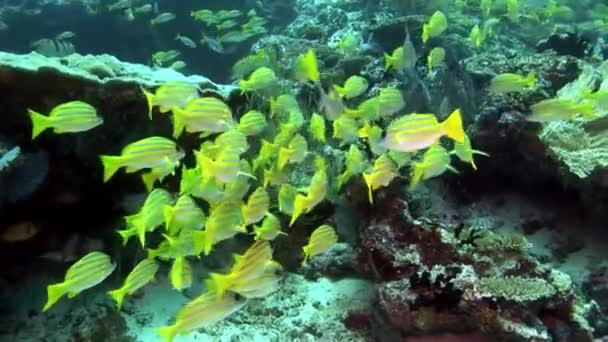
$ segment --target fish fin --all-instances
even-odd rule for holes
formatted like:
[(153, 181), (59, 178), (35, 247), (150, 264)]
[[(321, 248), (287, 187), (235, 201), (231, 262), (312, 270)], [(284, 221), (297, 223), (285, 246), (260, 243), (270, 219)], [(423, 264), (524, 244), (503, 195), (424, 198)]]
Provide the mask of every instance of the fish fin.
[(122, 164), (123, 158), (120, 156), (106, 156), (102, 155), (100, 157), (104, 170), (103, 181), (106, 182), (123, 166)]
[(209, 278), (205, 282), (206, 287), (209, 292), (215, 292), (218, 297), (222, 297), (230, 287), (229, 276), (216, 273), (210, 273)]
[(174, 209), (173, 207), (169, 205), (165, 205), (163, 208), (163, 216), (165, 224), (167, 231), (170, 231), (172, 226), (173, 219)]
[(47, 286), (47, 293), (48, 297), (47, 301), (42, 310), (42, 313), (46, 311), (51, 307), (64, 295), (65, 295), (67, 289), (67, 285), (64, 281), (64, 283), (60, 283)]
[(245, 176), (254, 180), (257, 180), (257, 177), (249, 173), (244, 172), (240, 171), (236, 173), (238, 174), (236, 175), (240, 175)]
[(373, 204), (373, 192), (372, 185), (373, 187), (372, 178), (372, 174), (364, 174), (366, 173), (363, 174), (364, 180), (368, 188), (368, 199), (370, 204)]
[(333, 83), (333, 87), (341, 98), (343, 98), (345, 95), (345, 88), (341, 86), (334, 84)]
[(424, 23), (423, 26), (422, 39), (423, 43), (425, 43), (429, 40), (430, 36), (430, 32), (431, 26), (432, 25)]
[[(450, 172), (452, 172), (456, 174), (460, 174), (460, 172), (455, 168), (450, 165), (448, 165), (447, 168)], [(476, 170), (476, 167), (473, 161), (471, 163), (474, 169)]]
[(143, 93), (146, 98), (148, 109), (148, 116), (151, 121), (152, 118), (152, 111), (154, 104), (155, 95), (150, 92), (149, 92), (142, 87), (140, 87)]
[(116, 303), (118, 310), (120, 310), (122, 306), (123, 300), (127, 293), (127, 291), (122, 288), (119, 288), (119, 289), (111, 291), (108, 292), (108, 294)]
[(384, 53), (384, 58), (385, 62), (384, 69), (385, 72), (389, 70), (393, 64), (392, 56), (386, 53)]
[(281, 171), (285, 166), (289, 160), (290, 158), (291, 150), (284, 147), (280, 147), (279, 153), (277, 161), (277, 166), (279, 171)]
[(174, 324), (170, 326), (166, 326), (158, 328), (155, 329), (156, 333), (162, 338), (163, 342), (172, 342), (177, 334), (178, 333), (177, 328)]
[(118, 230), (116, 231), (121, 237), (123, 241), (123, 246), (125, 246), (132, 235), (133, 235), (130, 230), (126, 229), (124, 230)]
[(198, 231), (192, 233), (193, 235), (194, 244), (193, 251), (194, 249), (194, 254), (199, 255), (202, 253), (208, 256), (212, 249), (213, 245), (213, 237), (209, 235), (209, 231)]
[(531, 88), (535, 88), (536, 86), (537, 79), (537, 75), (536, 71), (532, 71), (526, 76), (525, 81), (525, 83), (527, 87)]
[(589, 101), (582, 103), (580, 107), (580, 113), (588, 117), (594, 117), (593, 112), (593, 102)]
[(249, 82), (245, 80), (240, 80), (238, 83), (241, 90), (241, 94), (243, 94), (248, 91), (249, 87)]
[(154, 249), (147, 249), (148, 253), (148, 259), (154, 259), (158, 257), (159, 255), (159, 251)]
[(52, 126), (52, 122), (50, 118), (28, 108), (28, 114), (31, 119), (33, 128), (32, 133), (32, 141), (40, 134), (45, 130)]
[(156, 181), (157, 180), (153, 172), (150, 172), (143, 174), (141, 177), (144, 184), (146, 188), (147, 192), (151, 192)]
[(185, 125), (184, 116), (187, 114), (184, 110), (177, 107), (172, 107), (173, 119), (173, 137), (177, 139), (182, 133), (185, 127)]
[(290, 220), (289, 226), (292, 226), (299, 217), (307, 208), (307, 206), (306, 197), (302, 195), (297, 195), (295, 198), (293, 208), (291, 222)]
[(417, 187), (417, 186), (420, 182), (423, 176), (424, 172), (424, 165), (419, 163), (418, 164), (414, 164), (413, 169), (413, 173), (411, 181), (410, 188), (412, 190)]
[(201, 166), (201, 170), (205, 170), (205, 177), (209, 178), (212, 174), (214, 178), (215, 176), (215, 162), (210, 158), (202, 153), (200, 153), (196, 155), (197, 163)]
[(487, 153), (479, 150), (473, 150), (475, 149), (471, 150), (473, 154), (484, 155), (482, 156), (490, 157), (490, 154)]
[(140, 223), (136, 223), (137, 227), (136, 229), (137, 231), (137, 235), (143, 249), (144, 247), (145, 249), (145, 237), (146, 231), (144, 226)]
[(462, 118), (460, 109), (456, 109), (445, 121), (441, 123), (441, 126), (446, 135), (450, 138), (460, 143), (464, 142), (465, 138), (465, 133), (463, 129), (462, 122)]

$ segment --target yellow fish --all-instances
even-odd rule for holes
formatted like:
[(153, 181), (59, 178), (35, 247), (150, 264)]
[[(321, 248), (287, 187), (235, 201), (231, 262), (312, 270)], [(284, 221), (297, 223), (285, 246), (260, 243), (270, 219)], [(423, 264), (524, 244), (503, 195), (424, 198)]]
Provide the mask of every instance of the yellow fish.
[(287, 115), (291, 112), (296, 111), (301, 112), (298, 102), (293, 94), (284, 94), (272, 99), (271, 97), (270, 104), (271, 117), (276, 115), (281, 116)]
[(344, 86), (340, 86), (335, 84), (333, 86), (339, 95), (339, 96), (347, 99), (351, 99), (359, 96), (364, 93), (368, 89), (369, 85), (368, 81), (363, 77), (355, 75), (350, 77), (345, 81)]
[(326, 252), (334, 246), (337, 242), (338, 238), (334, 228), (329, 225), (325, 224), (315, 229), (311, 235), (309, 241), (307, 245), (303, 247), (303, 252), (304, 256), (303, 265), (307, 262), (309, 258), (317, 256)]
[(250, 110), (240, 118), (238, 128), (241, 132), (247, 136), (257, 136), (263, 132), (267, 125), (266, 117), (261, 112), (254, 110)]
[(173, 288), (179, 291), (190, 287), (192, 283), (192, 269), (190, 263), (186, 260), (184, 256), (179, 256), (174, 259), (169, 275)]
[(382, 145), (390, 150), (404, 152), (411, 152), (429, 147), (437, 142), (442, 136), (446, 135), (450, 138), (458, 142), (463, 142), (465, 134), (462, 125), (462, 119), (460, 110), (456, 109), (444, 122), (439, 123), (434, 114), (407, 114), (389, 124), (386, 130), (386, 136)]
[(207, 255), (211, 252), (213, 246), (219, 242), (231, 238), (239, 232), (247, 232), (242, 223), (242, 219), (241, 210), (239, 204), (228, 201), (219, 203), (219, 205), (212, 209), (206, 222), (205, 231), (194, 231), (194, 252), (197, 256), (201, 252)]
[(185, 335), (194, 330), (212, 326), (243, 307), (247, 302), (245, 298), (234, 293), (227, 293), (225, 296), (219, 297), (214, 293), (208, 292), (194, 299), (181, 308), (177, 315), (176, 320), (174, 324), (156, 329), (157, 334), (161, 337), (164, 342), (172, 342), (177, 335)]
[(388, 186), (393, 179), (398, 176), (397, 166), (393, 160), (385, 154), (383, 154), (375, 160), (371, 173), (364, 173), (363, 176), (366, 184), (368, 188), (368, 198), (370, 203), (373, 203), (373, 192), (379, 188)]
[(268, 193), (264, 187), (259, 187), (250, 195), (247, 204), (243, 204), (241, 207), (243, 220), (245, 225), (249, 225), (257, 222), (261, 220), (267, 214), (270, 204), (270, 199)]
[(199, 97), (199, 89), (198, 85), (180, 81), (172, 81), (164, 84), (159, 87), (154, 94), (149, 92), (142, 88), (142, 92), (146, 98), (148, 106), (148, 115), (151, 120), (152, 118), (152, 111), (153, 107), (158, 106), (161, 113), (169, 112), (173, 107), (181, 108), (185, 107), (189, 102)]
[(347, 154), (346, 161), (346, 168), (342, 174), (337, 178), (337, 183), (336, 185), (339, 190), (352, 176), (362, 173), (366, 166), (365, 157), (361, 151), (355, 145), (351, 145)]
[(236, 125), (232, 116), (232, 112), (229, 106), (225, 104), (222, 100), (212, 97), (205, 97), (192, 100), (182, 109), (177, 107), (172, 108), (174, 116), (174, 126), (173, 135), (176, 139), (180, 136), (184, 129), (190, 133), (204, 132), (209, 133), (220, 133), (228, 130)]
[(277, 236), (281, 234), (285, 235), (287, 234), (281, 231), (281, 224), (279, 219), (274, 215), (269, 212), (267, 212), (265, 217), (260, 226), (254, 226), (255, 235), (254, 240), (263, 240), (270, 241), (274, 240)]
[(174, 206), (167, 205), (163, 207), (163, 216), (167, 231), (170, 236), (175, 236), (183, 229), (200, 229), (204, 224), (206, 217), (202, 209), (199, 208), (191, 197), (187, 195), (182, 195), (177, 200)]
[(299, 194), (295, 196), (292, 217), (289, 226), (293, 225), (293, 224), (302, 213), (308, 213), (318, 204), (324, 199), (327, 193), (328, 181), (326, 167), (318, 164), (325, 164), (325, 160), (319, 157), (316, 161), (317, 166), (317, 170), (314, 174), (306, 191), (306, 196)]
[(240, 154), (238, 150), (229, 146), (227, 146), (221, 150), (217, 157), (213, 160), (201, 152), (197, 151), (194, 152), (199, 167), (203, 170), (205, 170), (205, 178), (208, 179), (213, 178), (220, 184), (227, 184), (235, 181), (239, 174), (240, 170)]
[(429, 70), (430, 71), (431, 71), (435, 68), (443, 65), (445, 60), (445, 56), (446, 54), (444, 49), (440, 47), (436, 47), (432, 49), (427, 57), (427, 66)]
[(493, 93), (500, 94), (511, 92), (520, 92), (528, 88), (534, 88), (536, 85), (536, 81), (537, 81), (535, 72), (530, 72), (528, 76), (524, 76), (517, 74), (510, 73), (506, 73), (500, 74), (494, 77), (490, 82), (489, 90)]
[(124, 281), (123, 286), (118, 289), (108, 292), (108, 293), (116, 303), (119, 310), (120, 310), (125, 296), (133, 293), (140, 288), (144, 286), (154, 279), (154, 277), (160, 265), (154, 259), (144, 259), (135, 266)]
[(272, 259), (272, 250), (269, 243), (264, 240), (258, 240), (246, 250), (244, 254), (235, 256), (235, 261), (228, 274), (223, 274), (211, 273), (209, 279), (205, 282), (210, 292), (215, 292), (218, 297), (222, 296), (228, 291), (234, 290), (232, 286), (238, 282), (247, 281), (253, 281), (264, 274), (267, 264)]
[(547, 122), (561, 120), (569, 120), (581, 114), (587, 117), (591, 117), (593, 114), (593, 102), (589, 101), (585, 101), (577, 103), (571, 100), (567, 99), (554, 98), (541, 101), (529, 107), (532, 113), (533, 114), (525, 118), (529, 121), (536, 122)]
[(278, 196), (278, 200), (279, 211), (290, 216), (293, 212), (293, 207), (295, 198), (298, 194), (296, 189), (288, 183), (280, 185)]
[(126, 223), (126, 229), (117, 232), (123, 237), (123, 245), (126, 244), (131, 236), (138, 236), (140, 242), (143, 248), (145, 245), (145, 234), (154, 230), (159, 226), (164, 223), (163, 210), (164, 207), (173, 203), (173, 197), (166, 190), (158, 188), (152, 191), (147, 197), (140, 211), (136, 214), (125, 217)]
[(458, 174), (457, 170), (450, 166), (450, 157), (448, 152), (441, 145), (437, 144), (432, 146), (424, 153), (422, 162), (413, 163), (413, 173), (410, 187), (413, 189), (418, 185), (421, 180), (425, 180), (434, 177), (438, 176), (448, 170)]
[(440, 35), (446, 30), (448, 26), (448, 22), (446, 16), (440, 11), (436, 11), (431, 17), (428, 23), (423, 24), (423, 28), (422, 39), (423, 43), (425, 43), (431, 38), (436, 37)]
[(31, 119), (33, 127), (32, 134), (32, 140), (45, 130), (49, 128), (53, 128), (54, 133), (74, 133), (87, 131), (100, 125), (103, 123), (103, 119), (97, 115), (97, 111), (93, 106), (81, 101), (73, 101), (55, 106), (47, 117), (35, 111), (28, 109), (28, 114)]
[(54, 305), (60, 298), (66, 294), (70, 299), (74, 297), (84, 290), (92, 287), (100, 283), (112, 273), (116, 266), (111, 260), (109, 256), (100, 252), (91, 252), (80, 259), (68, 268), (63, 282), (47, 286), (48, 299), (42, 310), (44, 312)]
[(306, 54), (301, 54), (296, 61), (296, 79), (302, 82), (311, 81), (317, 85), (320, 81), (320, 75), (316, 53), (314, 49), (310, 49)]
[(326, 141), (325, 131), (326, 129), (325, 119), (321, 115), (317, 113), (313, 113), (310, 120), (309, 125), (309, 132), (312, 138), (316, 141), (321, 143), (325, 143)]
[(333, 122), (333, 138), (340, 140), (340, 146), (355, 143), (358, 139), (359, 124), (355, 119), (346, 115), (342, 115)]
[(273, 70), (267, 67), (260, 67), (251, 74), (247, 80), (244, 79), (238, 82), (242, 93), (249, 91), (253, 91), (262, 90), (272, 86), (276, 84), (277, 80), (277, 76)]
[(301, 134), (296, 134), (291, 140), (287, 148), (283, 147), (280, 148), (278, 157), (277, 162), (277, 166), (278, 170), (282, 170), (287, 163), (301, 163), (305, 158), (308, 152), (308, 144), (305, 138)]
[(400, 90), (394, 87), (388, 87), (380, 89), (380, 93), (376, 98), (376, 102), (378, 114), (383, 117), (391, 116), (399, 111), (404, 108), (406, 104), (404, 100)]
[(177, 161), (184, 157), (184, 152), (177, 146), (175, 142), (163, 137), (150, 137), (135, 142), (128, 145), (123, 149), (120, 156), (108, 156), (104, 155), (100, 156), (104, 169), (104, 182), (107, 182), (116, 172), (119, 168), (126, 167), (127, 173), (132, 173), (145, 168), (152, 168), (161, 167), (167, 165), (173, 166), (177, 165)]
[(471, 30), (469, 37), (469, 38), (471, 42), (475, 48), (479, 48), (483, 42), (485, 37), (484, 36), (482, 31), (479, 26), (480, 25), (475, 25)]

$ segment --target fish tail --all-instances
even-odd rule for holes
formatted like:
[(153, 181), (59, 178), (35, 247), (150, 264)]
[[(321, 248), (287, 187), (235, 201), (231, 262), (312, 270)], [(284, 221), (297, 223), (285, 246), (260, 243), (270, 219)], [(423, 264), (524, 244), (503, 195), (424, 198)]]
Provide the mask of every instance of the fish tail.
[(584, 115), (585, 116), (593, 116), (593, 102), (591, 101), (587, 101), (582, 103), (581, 104), (579, 108), (580, 108), (580, 113)]
[(152, 171), (144, 174), (141, 177), (144, 184), (146, 188), (147, 192), (151, 192), (153, 188), (156, 178)]
[(42, 313), (46, 311), (50, 308), (66, 293), (67, 289), (67, 285), (64, 281), (64, 283), (60, 283), (47, 286), (47, 293), (48, 297), (47, 301), (42, 310)]
[[(345, 95), (345, 88), (339, 85), (333, 84), (333, 87), (336, 91), (340, 97), (344, 97)], [(385, 70), (386, 72), (386, 67)]]
[(211, 233), (208, 231), (193, 232), (194, 248), (194, 252), (197, 256), (202, 253), (208, 256), (212, 249), (213, 245), (213, 237), (208, 235)]
[(123, 159), (119, 156), (108, 156), (102, 155), (100, 157), (104, 170), (103, 181), (106, 182), (123, 166), (122, 163)]
[(28, 114), (31, 119), (33, 127), (32, 134), (32, 140), (34, 139), (45, 130), (51, 127), (52, 123), (50, 118), (28, 108)]
[(155, 95), (150, 92), (149, 92), (143, 88), (141, 88), (141, 89), (143, 93), (146, 98), (148, 109), (148, 116), (151, 121), (152, 118), (152, 110), (154, 105)]
[(108, 295), (116, 302), (118, 310), (120, 310), (122, 306), (123, 300), (127, 293), (127, 291), (122, 288), (119, 289), (111, 291), (108, 292)]
[(184, 122), (185, 111), (177, 107), (173, 107), (172, 109), (173, 115), (173, 125), (174, 123), (173, 137), (177, 139), (182, 133), (185, 127), (185, 120)]
[(116, 232), (120, 235), (123, 241), (123, 246), (125, 246), (132, 235), (131, 231), (129, 230), (117, 230)]
[(425, 43), (429, 40), (430, 36), (430, 28), (431, 28), (429, 24), (423, 24), (422, 40), (424, 44)]
[(228, 276), (220, 274), (214, 273), (210, 273), (210, 277), (205, 282), (208, 291), (216, 293), (218, 297), (222, 297), (230, 287), (230, 283), (228, 277)]
[(274, 114), (275, 116), (278, 109), (278, 106), (277, 101), (275, 97), (271, 97), (270, 100), (270, 118), (273, 118)]
[(154, 249), (147, 249), (148, 253), (148, 259), (154, 259), (158, 257), (159, 255), (159, 251)]
[(536, 71), (531, 71), (525, 79), (525, 83), (527, 87), (531, 88), (535, 88), (536, 86), (537, 79), (537, 75)]
[(412, 178), (411, 180), (410, 189), (412, 189), (416, 188), (422, 178), (424, 171), (424, 166), (421, 164), (415, 164), (413, 170)]
[(248, 221), (249, 216), (248, 213), (248, 208), (247, 204), (241, 204), (241, 214), (244, 222), (247, 223)]
[(239, 83), (239, 87), (241, 90), (241, 94), (243, 94), (248, 91), (249, 87), (249, 83), (245, 80), (240, 80)]
[(145, 242), (146, 238), (145, 236), (146, 232), (145, 227), (144, 228), (142, 221), (141, 223), (140, 221), (135, 223), (137, 227), (136, 228), (138, 238), (141, 244), (142, 248), (145, 248)]
[(306, 197), (302, 195), (297, 195), (294, 201), (294, 202), (291, 221), (290, 220), (289, 226), (292, 226), (300, 215), (302, 214), (307, 207)]
[(384, 58), (385, 62), (384, 69), (385, 72), (389, 70), (393, 64), (393, 61), (392, 56), (386, 53), (384, 53)]
[(465, 138), (465, 133), (463, 129), (461, 112), (460, 109), (456, 109), (441, 125), (444, 131), (448, 137), (460, 143), (464, 142)]
[(282, 147), (281, 146), (277, 160), (277, 162), (278, 170), (281, 171), (285, 166), (289, 160), (290, 158), (290, 154), (291, 154), (289, 149)]
[(169, 205), (165, 205), (163, 208), (163, 216), (166, 227), (168, 231), (171, 231), (173, 219), (174, 209), (173, 207)]
[(370, 204), (373, 204), (373, 198), (372, 183), (373, 185), (372, 178), (372, 174), (363, 174), (364, 180), (368, 188), (368, 199)]
[(197, 158), (200, 163), (201, 169), (206, 171), (205, 172), (209, 175), (211, 175), (215, 176), (215, 163), (212, 159), (202, 153), (197, 156), (200, 158)]
[(177, 334), (178, 332), (175, 325), (171, 325), (173, 326), (166, 326), (155, 329), (156, 333), (162, 338), (163, 342), (172, 342)]

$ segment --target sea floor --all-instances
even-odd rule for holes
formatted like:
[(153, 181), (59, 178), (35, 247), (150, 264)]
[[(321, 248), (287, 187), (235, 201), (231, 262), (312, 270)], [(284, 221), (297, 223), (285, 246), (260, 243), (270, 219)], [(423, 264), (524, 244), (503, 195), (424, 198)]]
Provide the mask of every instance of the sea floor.
[[(196, 294), (192, 291), (182, 294), (172, 289), (164, 274), (126, 301), (119, 313), (105, 292), (111, 288), (105, 285), (84, 292), (71, 300), (63, 299), (47, 313), (38, 313), (45, 300), (45, 289), (48, 282), (39, 277), (33, 278), (10, 296), (14, 301), (2, 303), (9, 306), (10, 314), (3, 312), (0, 328), (0, 341), (28, 342), (37, 341), (54, 342), (58, 341), (125, 342), (129, 341), (148, 342), (161, 340), (153, 329), (172, 323), (180, 307)], [(333, 281), (325, 278), (310, 280), (300, 275), (287, 273), (278, 291), (264, 299), (250, 300), (243, 309), (210, 328), (177, 337), (174, 342), (203, 341), (258, 342), (287, 341), (367, 341), (366, 337), (346, 329), (342, 322), (343, 317), (349, 310), (368, 307), (372, 300), (372, 285), (369, 281), (360, 279), (344, 279)]]
[[(313, 281), (296, 274), (287, 274), (279, 290), (265, 299), (251, 300), (243, 309), (211, 328), (195, 332), (185, 336), (178, 336), (174, 342), (207, 341), (230, 342), (318, 341), (366, 341), (365, 337), (354, 333), (346, 329), (342, 322), (343, 315), (350, 310), (366, 307), (372, 302), (372, 283), (358, 279), (343, 279), (334, 282), (323, 278)], [(153, 328), (164, 325), (171, 321), (179, 308), (186, 300), (182, 295), (171, 289), (164, 282), (146, 287), (144, 297), (138, 303), (134, 314), (121, 313), (127, 322), (129, 336), (136, 336), (136, 340), (143, 342), (154, 341), (158, 338)]]

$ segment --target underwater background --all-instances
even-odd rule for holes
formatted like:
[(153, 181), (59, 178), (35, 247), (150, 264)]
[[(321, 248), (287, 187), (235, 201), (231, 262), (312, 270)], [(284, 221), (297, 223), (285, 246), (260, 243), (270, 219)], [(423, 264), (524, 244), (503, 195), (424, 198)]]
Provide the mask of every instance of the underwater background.
[(231, 341), (338, 341), (554, 341), (561, 342), (608, 341), (608, 0), (531, 0), (0, 0), (0, 341)]

